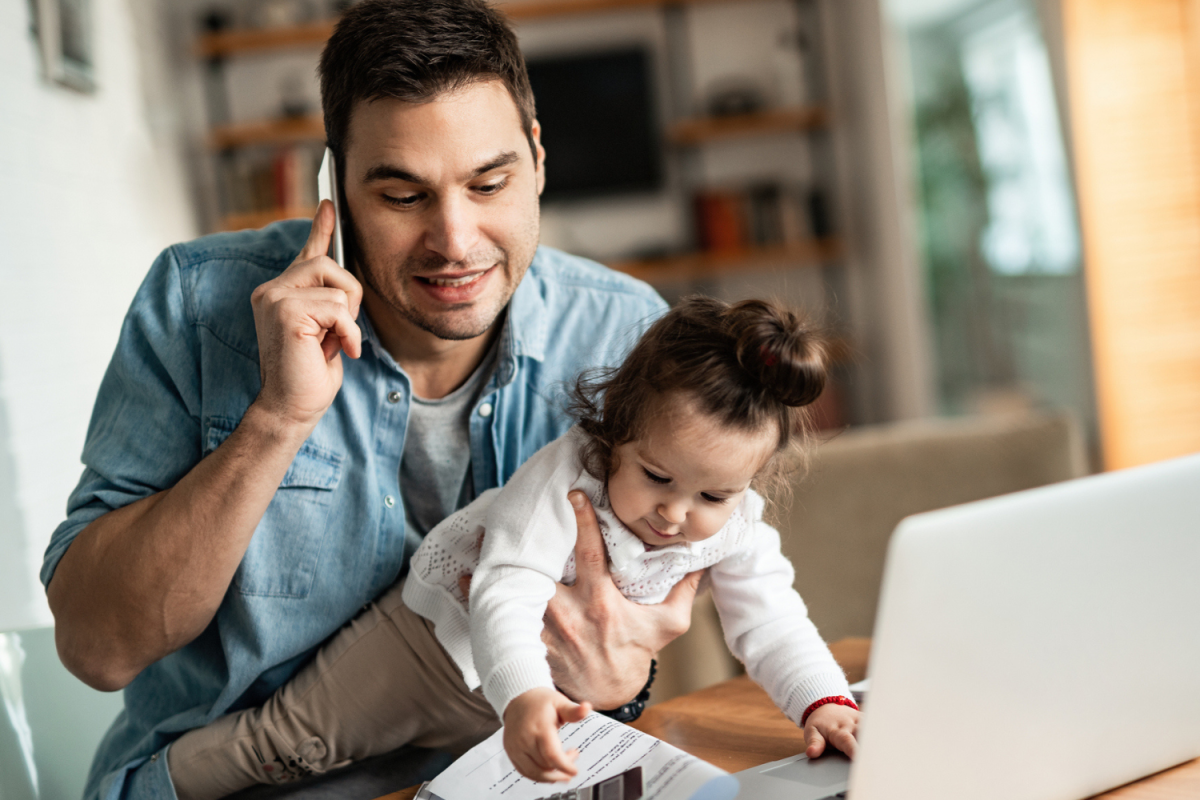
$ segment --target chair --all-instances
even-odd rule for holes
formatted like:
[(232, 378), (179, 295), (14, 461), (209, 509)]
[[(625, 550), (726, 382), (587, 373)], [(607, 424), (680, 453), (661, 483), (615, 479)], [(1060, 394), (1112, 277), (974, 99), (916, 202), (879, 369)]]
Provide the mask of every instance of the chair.
[[(1071, 479), (1087, 473), (1084, 449), (1078, 426), (1068, 414), (1027, 414), (1006, 416), (927, 420), (851, 429), (818, 447), (807, 475), (798, 476), (790, 502), (779, 513), (783, 550), (796, 568), (796, 586), (826, 641), (872, 635), (888, 539), (895, 526), (908, 515)], [(655, 702), (698, 689), (740, 673), (741, 668), (725, 647), (711, 599), (705, 597), (696, 602), (692, 629), (659, 653), (660, 675), (651, 698)]]
[(88, 771), (97, 746), (110, 724), (124, 706), (121, 693), (106, 694), (91, 689), (67, 672), (58, 658), (52, 627), (0, 634), (0, 800), (78, 800), (82, 797)]

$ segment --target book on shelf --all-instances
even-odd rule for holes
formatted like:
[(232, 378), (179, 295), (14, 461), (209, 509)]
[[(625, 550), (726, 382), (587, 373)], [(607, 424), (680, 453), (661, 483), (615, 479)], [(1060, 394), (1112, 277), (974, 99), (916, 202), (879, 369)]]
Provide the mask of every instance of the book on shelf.
[(310, 144), (296, 143), (268, 149), (239, 151), (224, 163), (221, 174), (223, 216), (251, 214), (279, 209), (303, 209), (315, 207), (317, 200), (316, 172), (323, 149)]
[(694, 199), (696, 237), (701, 249), (710, 252), (740, 252), (751, 248), (796, 245), (830, 233), (827, 220), (817, 218), (814, 198), (820, 196), (820, 192), (810, 188), (774, 182), (762, 182), (738, 188), (707, 189), (697, 192)]
[(275, 182), (274, 200), (277, 207), (292, 208), (310, 207), (316, 204), (317, 188), (317, 165), (310, 148), (299, 145), (287, 145), (279, 149), (272, 165)]
[(744, 207), (744, 197), (740, 192), (729, 190), (706, 190), (697, 193), (695, 201), (697, 232), (697, 238), (702, 250), (717, 252), (729, 252), (745, 249), (747, 242), (747, 219)]

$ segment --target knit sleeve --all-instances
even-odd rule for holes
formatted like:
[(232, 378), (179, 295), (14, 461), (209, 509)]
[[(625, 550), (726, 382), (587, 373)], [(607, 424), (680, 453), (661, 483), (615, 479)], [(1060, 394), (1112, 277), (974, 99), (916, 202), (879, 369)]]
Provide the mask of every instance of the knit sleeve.
[(544, 613), (576, 540), (575, 516), (567, 496), (583, 472), (578, 456), (578, 432), (573, 430), (533, 455), (511, 478), (488, 510), (479, 567), (472, 579), (470, 602), (471, 645), (483, 692), (501, 718), (509, 702), (523, 692), (540, 687), (554, 688), (541, 637)]
[(811, 703), (828, 696), (850, 696), (850, 689), (843, 673), (808, 616), (806, 606), (793, 587), (794, 571), (789, 561), (781, 553), (779, 532), (761, 520), (755, 521), (753, 534), (744, 546), (714, 565), (710, 572), (714, 602), (719, 613), (726, 642), (732, 653), (744, 663), (751, 678), (764, 688), (778, 707), (798, 725), (805, 710)]

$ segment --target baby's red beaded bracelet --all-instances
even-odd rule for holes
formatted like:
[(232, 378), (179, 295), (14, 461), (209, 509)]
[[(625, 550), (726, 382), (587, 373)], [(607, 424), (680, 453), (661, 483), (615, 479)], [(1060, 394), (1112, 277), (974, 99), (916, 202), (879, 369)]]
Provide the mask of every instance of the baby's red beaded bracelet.
[(855, 710), (859, 710), (858, 706), (852, 699), (842, 696), (830, 696), (818, 700), (807, 707), (802, 716), (800, 723), (801, 727), (805, 724), (807, 719), (813, 711), (822, 706), (829, 704), (833, 704), (851, 707)]

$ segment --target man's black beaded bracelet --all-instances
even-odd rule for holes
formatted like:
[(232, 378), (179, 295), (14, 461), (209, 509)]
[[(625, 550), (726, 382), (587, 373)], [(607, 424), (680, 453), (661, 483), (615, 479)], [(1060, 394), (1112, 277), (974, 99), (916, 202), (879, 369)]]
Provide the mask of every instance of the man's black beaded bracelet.
[(618, 708), (610, 710), (600, 710), (597, 712), (623, 723), (629, 723), (638, 719), (644, 710), (649, 698), (650, 688), (656, 676), (657, 662), (652, 659), (649, 676), (645, 685), (634, 699)]

